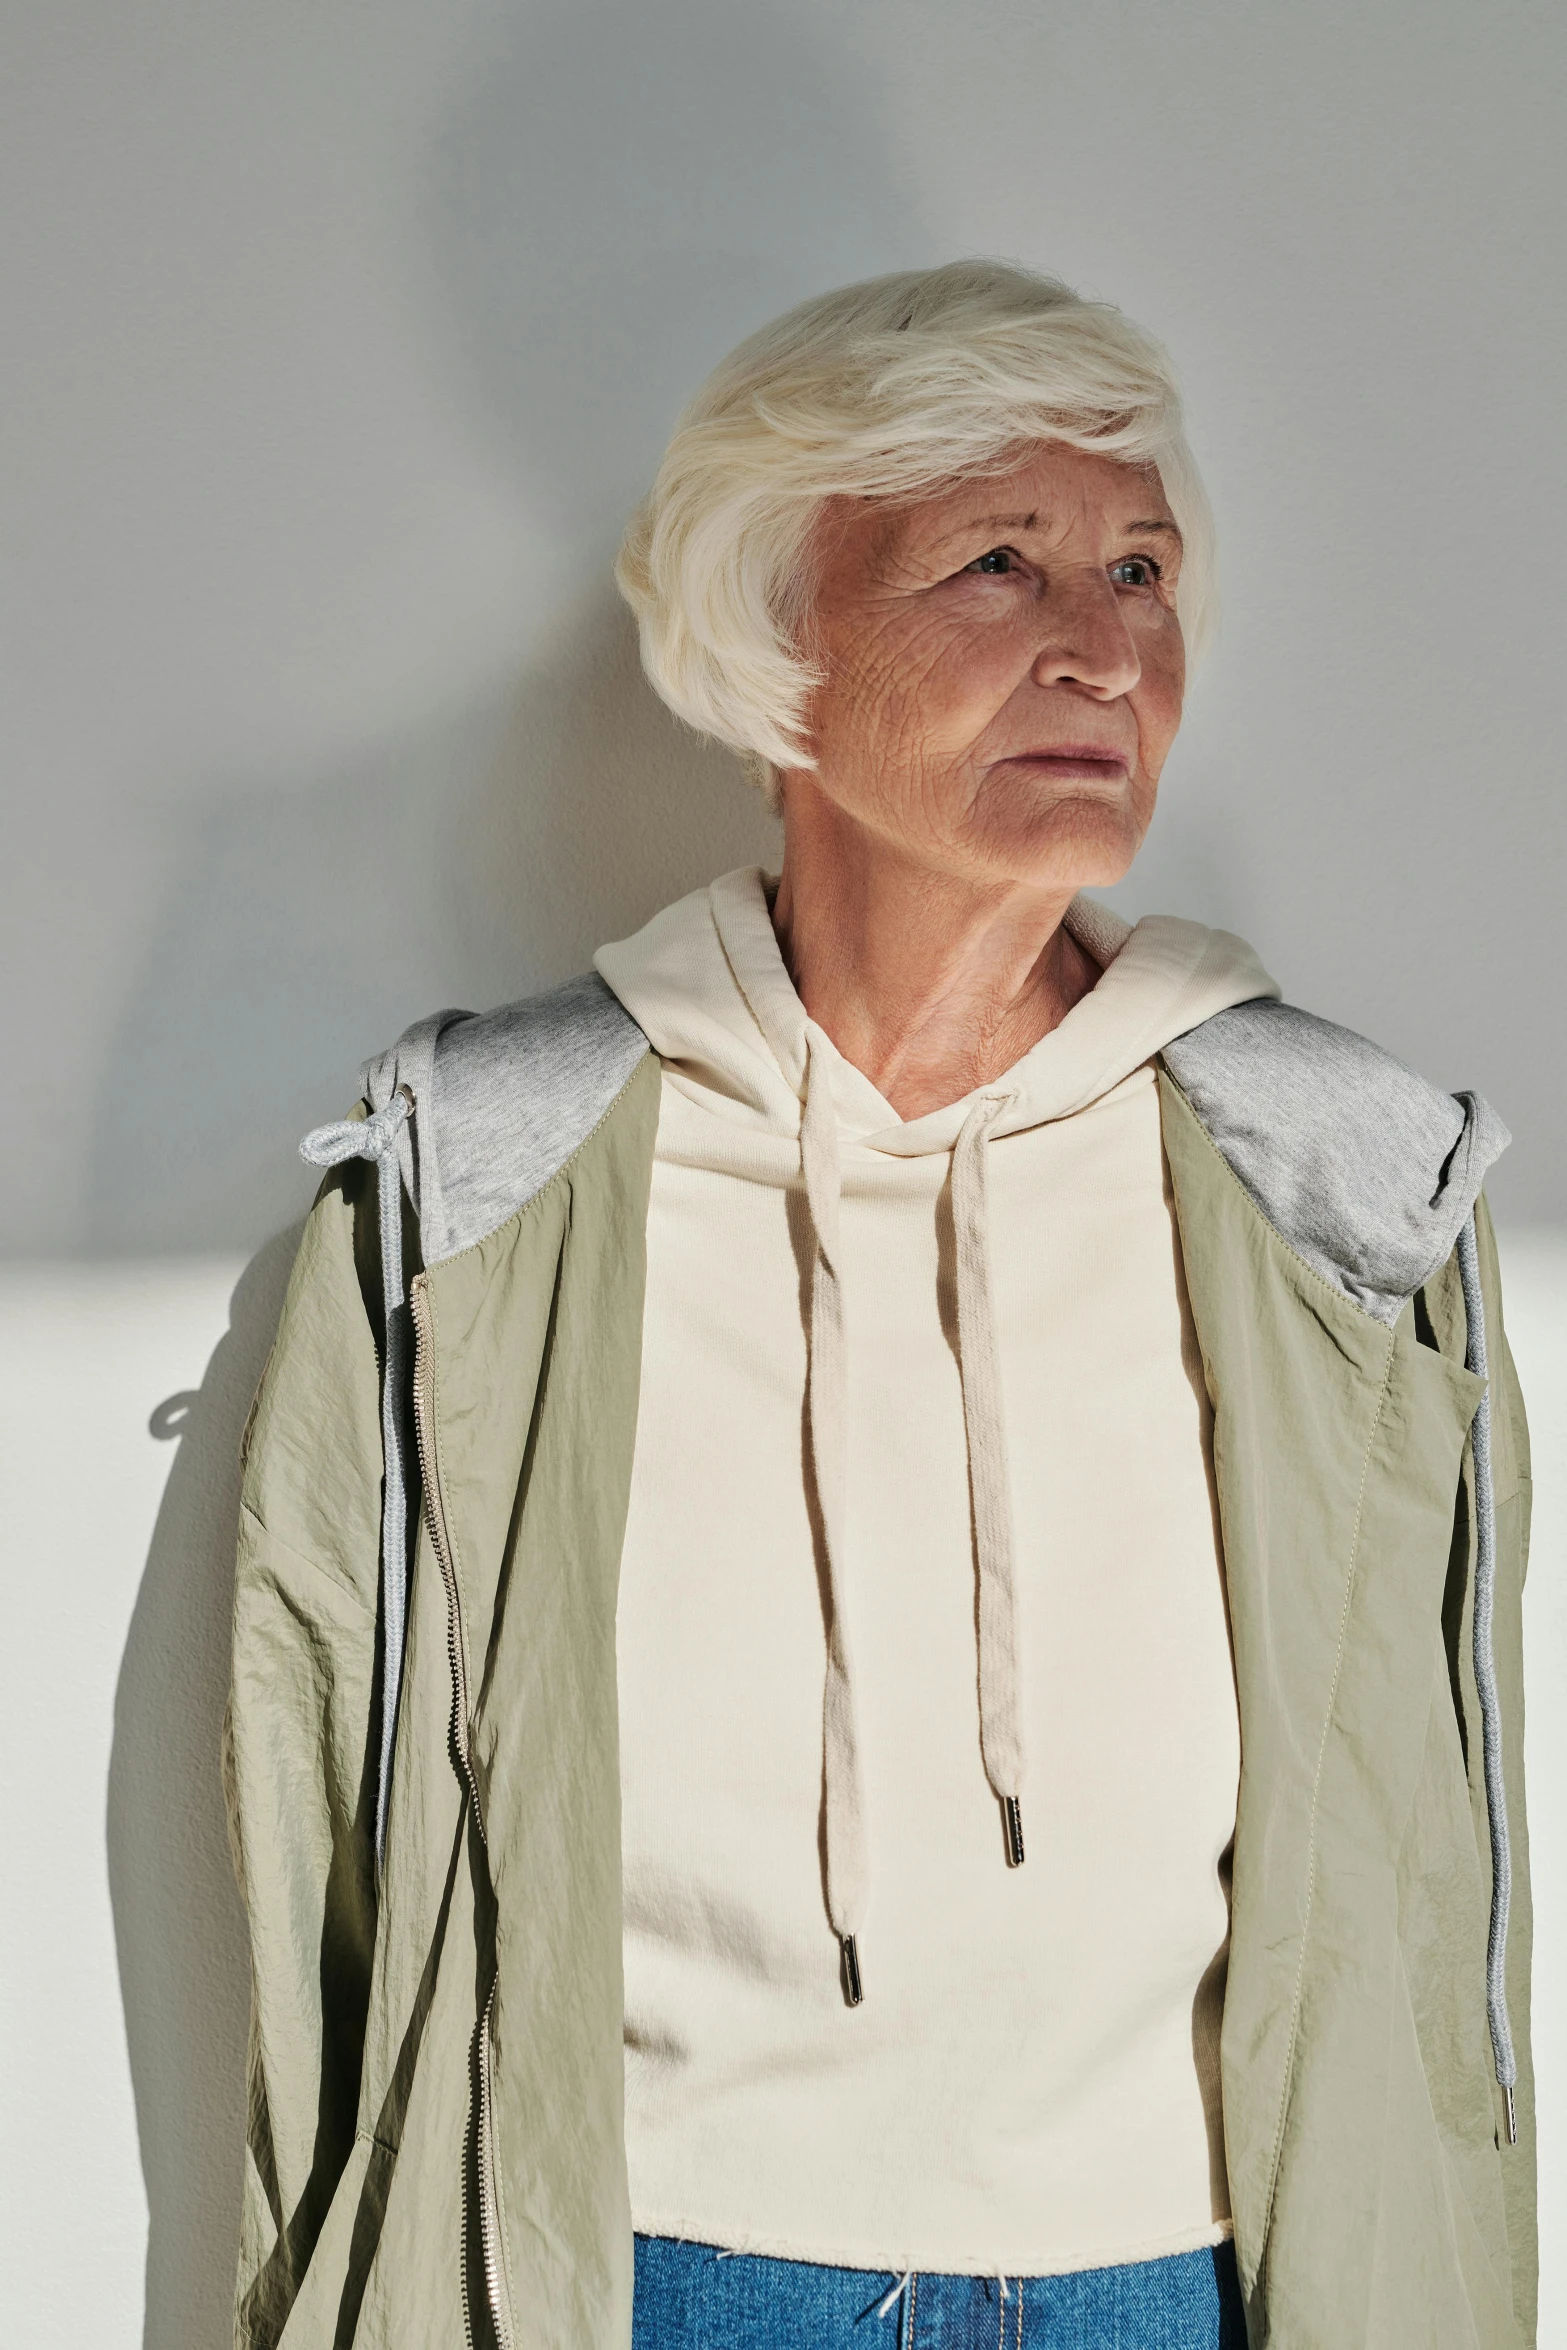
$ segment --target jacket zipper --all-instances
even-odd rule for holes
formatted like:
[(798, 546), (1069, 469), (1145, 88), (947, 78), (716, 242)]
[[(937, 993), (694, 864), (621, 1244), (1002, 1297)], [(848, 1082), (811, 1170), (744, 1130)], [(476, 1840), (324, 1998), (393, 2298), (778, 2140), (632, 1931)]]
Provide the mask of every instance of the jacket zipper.
[(497, 2350), (512, 2350), (513, 2337), (507, 2313), (507, 2295), (501, 2249), (499, 2198), (493, 2147), (493, 2095), (491, 2021), (495, 1991), (493, 1981), (480, 2019), (477, 2067), (476, 2159), (480, 2247), (486, 2292)]
[[(415, 1431), (425, 1515), (447, 1598), (447, 1644), (452, 1683), (451, 1743), (456, 1766), (481, 1843), (488, 1847), (471, 1756), (466, 1665), (454, 1556), (434, 1448), (433, 1336), (426, 1275), (421, 1272), (409, 1287), (415, 1338), (413, 1390)], [(495, 1987), (492, 1981), (478, 2026), (475, 2091), (475, 2163), (479, 2203), (478, 2232), (489, 2317), (497, 2350), (514, 2350), (500, 2242), (499, 2203), (493, 2144), (493, 2098), (491, 2026)], [(470, 2350), (476, 2350), (471, 2311), (468, 2307), (465, 2258), (463, 2284), (464, 2319)]]

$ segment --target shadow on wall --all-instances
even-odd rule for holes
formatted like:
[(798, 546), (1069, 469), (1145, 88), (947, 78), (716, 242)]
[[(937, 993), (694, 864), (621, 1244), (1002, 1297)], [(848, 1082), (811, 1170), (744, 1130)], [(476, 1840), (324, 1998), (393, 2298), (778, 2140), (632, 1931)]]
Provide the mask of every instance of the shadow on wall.
[(301, 1205), (294, 1136), (346, 1107), (360, 1061), (437, 1005), (502, 1002), (584, 968), (593, 949), (721, 869), (774, 856), (777, 830), (731, 760), (668, 718), (641, 677), (630, 620), (614, 596), (609, 567), (626, 512), (647, 484), (678, 407), (723, 349), (787, 303), (849, 277), (933, 257), (856, 67), (808, 47), (800, 28), (709, 0), (676, 0), (654, 12), (591, 4), (513, 19), (425, 150), (409, 157), (408, 294), (445, 363), (464, 425), (519, 482), (537, 519), (540, 631), (510, 689), (382, 741), (325, 775), (208, 777), (170, 808), (177, 876), (124, 1007), (91, 1148), (89, 1228), (101, 1253), (252, 1247)]
[(218, 1760), (227, 1681), (240, 1435), (275, 1330), (299, 1232), (297, 1226), (268, 1243), (244, 1273), (230, 1303), (230, 1328), (213, 1354), (199, 1392), (167, 1398), (152, 1413), (151, 1432), (179, 1444), (158, 1516), (117, 1682), (107, 1810), (109, 1884), (149, 2219), (144, 2340), (148, 2350), (214, 2350), (230, 2339), (242, 2160), (249, 1983), (245, 1931), (229, 1853)]
[(123, 1013), (113, 1056), (114, 1082), (98, 1103), (89, 1182), (93, 1248), (109, 1255), (250, 1249), (308, 1202), (311, 1181), (295, 1155), (299, 1135), (351, 1106), (361, 1063), (429, 1010), (505, 1002), (586, 968), (596, 944), (635, 929), (659, 907), (719, 870), (775, 856), (776, 826), (734, 762), (670, 719), (642, 681), (630, 617), (603, 595), (560, 631), (566, 642), (532, 662), (513, 692), (375, 747), (335, 774), (205, 790), (185, 816), (178, 875)]
[[(525, 483), (549, 545), (548, 627), (510, 689), (364, 749), (328, 773), (222, 776), (169, 806), (177, 875), (124, 1005), (92, 1136), (89, 1231), (99, 1254), (250, 1249), (304, 1205), (297, 1135), (348, 1106), (360, 1061), (436, 1005), (504, 1001), (585, 967), (593, 949), (721, 869), (774, 856), (777, 830), (730, 760), (674, 724), (641, 680), (632, 628), (607, 582), (613, 545), (681, 401), (725, 347), (787, 302), (849, 277), (933, 257), (899, 188), (871, 103), (839, 58), (811, 54), (798, 29), (710, 0), (676, 0), (655, 12), (594, 5), (514, 17), (424, 158), (410, 156), (409, 287), (479, 432)], [(232, 1884), (216, 1762), (225, 1694), (240, 1430), (276, 1324), (295, 1233), (264, 1245), (241, 1281), (200, 1393), (161, 1405), (154, 1430), (181, 1439), (132, 1622), (118, 1688), (109, 1798), (111, 1891), (150, 2221), (145, 2338), (149, 2350), (214, 2350), (228, 2338), (240, 2176), (248, 1980), (243, 1922)]]

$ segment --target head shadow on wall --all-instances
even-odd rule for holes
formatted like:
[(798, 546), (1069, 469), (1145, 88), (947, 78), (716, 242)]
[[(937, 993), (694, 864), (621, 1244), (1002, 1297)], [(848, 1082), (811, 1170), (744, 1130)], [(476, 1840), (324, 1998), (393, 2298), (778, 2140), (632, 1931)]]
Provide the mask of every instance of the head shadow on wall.
[(92, 1247), (110, 1253), (252, 1247), (307, 1197), (291, 1155), (298, 1132), (347, 1106), (359, 1062), (431, 1008), (501, 1002), (583, 969), (601, 940), (624, 935), (669, 900), (732, 865), (776, 859), (778, 830), (732, 758), (671, 719), (641, 677), (633, 627), (610, 579), (615, 545), (686, 397), (731, 344), (795, 300), (852, 277), (937, 257), (854, 62), (809, 45), (801, 25), (711, 0), (675, 0), (654, 12), (588, 4), (517, 15), (468, 66), (402, 189), (409, 294), (465, 431), (517, 482), (532, 516), (535, 613), (513, 677), (488, 696), (389, 732), (370, 709), (360, 746), (317, 772), (209, 776), (180, 803), (174, 877), (123, 1016), (92, 1155)]

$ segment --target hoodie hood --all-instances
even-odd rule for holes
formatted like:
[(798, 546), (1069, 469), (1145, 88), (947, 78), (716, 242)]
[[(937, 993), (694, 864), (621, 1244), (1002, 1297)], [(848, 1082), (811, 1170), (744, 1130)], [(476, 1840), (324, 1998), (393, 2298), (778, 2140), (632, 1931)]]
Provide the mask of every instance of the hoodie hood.
[[(715, 1114), (783, 1136), (798, 1136), (811, 1058), (817, 1056), (830, 1084), (841, 1146), (908, 1158), (953, 1150), (978, 1093), (905, 1122), (866, 1076), (842, 1056), (807, 1014), (783, 963), (770, 915), (773, 884), (757, 867), (732, 872), (665, 909), (630, 939), (601, 948), (595, 966), (661, 1057), (668, 1081)], [(1081, 894), (1066, 914), (1067, 926), (1103, 974), (1065, 1018), (983, 1094), (1007, 1093), (986, 1131), (993, 1140), (1081, 1111), (1178, 1037), (1232, 1006), (1281, 992), (1244, 940), (1176, 917), (1146, 917), (1133, 927)]]

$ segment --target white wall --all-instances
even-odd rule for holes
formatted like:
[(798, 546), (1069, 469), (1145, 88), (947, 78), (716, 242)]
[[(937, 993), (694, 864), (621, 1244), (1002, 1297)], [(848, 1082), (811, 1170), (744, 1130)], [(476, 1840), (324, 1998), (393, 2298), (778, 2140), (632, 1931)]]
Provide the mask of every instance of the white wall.
[[(1521, 0), (1311, 0), (765, 0), (359, 0), (60, 0), (8, 12), (0, 86), (0, 295), (9, 427), (0, 440), (6, 806), (0, 884), (8, 1054), (0, 1245), (15, 1260), (0, 1330), (10, 1638), (0, 1653), (5, 1969), (0, 2005), (0, 2329), (8, 2339), (210, 2350), (225, 2334), (244, 1973), (214, 1780), (234, 1444), (306, 1184), (294, 1137), (351, 1098), (358, 1061), (436, 1003), (496, 1001), (565, 973), (686, 885), (771, 849), (773, 829), (726, 765), (662, 718), (641, 683), (606, 565), (680, 399), (719, 351), (788, 301), (854, 274), (980, 249), (1017, 255), (1122, 301), (1176, 349), (1221, 522), (1227, 617), (1125, 901), (1222, 920), (1252, 936), (1291, 994), (1497, 1102), (1518, 1136), (1494, 1181), (1542, 1439), (1545, 1538), (1530, 1601), (1537, 1682), (1562, 1665), (1563, 1190), (1567, 1111), (1560, 1056), (1564, 545), (1559, 393), (1567, 368), (1558, 284), (1567, 16)], [(1563, 1953), (1567, 1758), (1547, 1704), (1533, 1729), (1543, 1934)], [(1541, 2050), (1564, 2082), (1560, 1997), (1543, 1982)]]

